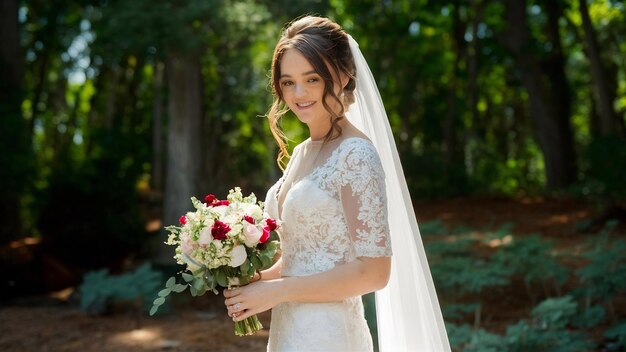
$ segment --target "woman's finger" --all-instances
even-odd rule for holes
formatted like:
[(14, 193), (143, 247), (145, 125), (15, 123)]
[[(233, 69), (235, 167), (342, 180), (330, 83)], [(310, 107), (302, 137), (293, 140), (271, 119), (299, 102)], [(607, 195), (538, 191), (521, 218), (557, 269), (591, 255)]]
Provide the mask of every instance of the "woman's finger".
[(235, 304), (237, 303), (241, 303), (243, 300), (239, 297), (231, 297), (233, 298), (229, 298), (224, 301), (226, 306), (230, 306)]
[(247, 308), (242, 302), (238, 302), (238, 303), (227, 304), (227, 311), (230, 316), (232, 313), (241, 312), (247, 309)]
[(225, 289), (224, 291), (223, 289), (223, 294), (226, 298), (230, 298), (235, 297), (241, 293), (239, 289)]
[(236, 313), (235, 317), (234, 315), (233, 317), (233, 321), (238, 322), (236, 321), (241, 321), (255, 314), (257, 314), (250, 309), (247, 309), (238, 314)]

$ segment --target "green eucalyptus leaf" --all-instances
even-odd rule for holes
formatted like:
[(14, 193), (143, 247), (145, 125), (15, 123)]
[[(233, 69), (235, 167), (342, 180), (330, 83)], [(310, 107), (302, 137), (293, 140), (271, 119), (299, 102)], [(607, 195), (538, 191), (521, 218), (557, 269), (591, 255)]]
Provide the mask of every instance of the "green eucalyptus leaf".
[(172, 289), (170, 288), (166, 288), (158, 292), (158, 296), (162, 297), (166, 297), (167, 296), (171, 293)]
[(250, 258), (252, 264), (255, 270), (256, 269), (261, 269), (262, 267), (263, 266), (261, 261), (257, 255), (258, 254), (253, 254)]
[(159, 305), (153, 305), (149, 312), (150, 316), (153, 316), (157, 311), (159, 307)]
[(162, 305), (165, 301), (165, 298), (163, 297), (158, 297), (160, 298), (156, 298), (153, 302), (154, 305), (158, 306)]
[(170, 288), (176, 283), (175, 277), (171, 277), (167, 280), (166, 285), (167, 286), (165, 287)]
[(198, 291), (200, 291), (204, 286), (204, 280), (202, 279), (198, 279), (196, 278), (192, 283), (192, 287), (193, 287)]
[(262, 253), (260, 257), (262, 264), (262, 269), (265, 269), (270, 267), (272, 263), (272, 258), (268, 255), (266, 253)]
[(172, 290), (177, 293), (181, 293), (181, 292), (185, 291), (188, 286), (189, 285), (178, 284), (177, 285), (176, 284)]
[(182, 273), (181, 275), (184, 281), (189, 282), (191, 282), (194, 278), (194, 276), (190, 274), (186, 273)]
[(227, 278), (225, 274), (222, 270), (218, 270), (216, 273), (216, 276), (217, 284), (222, 287), (228, 287), (228, 283)]

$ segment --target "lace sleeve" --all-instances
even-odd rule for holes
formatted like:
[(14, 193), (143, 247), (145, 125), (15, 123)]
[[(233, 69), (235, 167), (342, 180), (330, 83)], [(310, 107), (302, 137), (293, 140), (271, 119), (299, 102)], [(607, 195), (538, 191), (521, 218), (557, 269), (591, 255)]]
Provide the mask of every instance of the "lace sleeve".
[(384, 175), (379, 157), (373, 145), (366, 141), (360, 141), (349, 146), (342, 154), (339, 161), (340, 177), (340, 194), (347, 226), (357, 257), (363, 256), (370, 257), (391, 256), (392, 255), (387, 218), (387, 204)]

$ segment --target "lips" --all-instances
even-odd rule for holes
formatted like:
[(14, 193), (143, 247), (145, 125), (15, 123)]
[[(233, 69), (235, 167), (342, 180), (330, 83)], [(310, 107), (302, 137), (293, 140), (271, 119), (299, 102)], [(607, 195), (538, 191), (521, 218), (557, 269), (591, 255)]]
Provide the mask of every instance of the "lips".
[(306, 109), (312, 106), (315, 102), (311, 101), (307, 102), (304, 102), (296, 103), (296, 106), (300, 109)]

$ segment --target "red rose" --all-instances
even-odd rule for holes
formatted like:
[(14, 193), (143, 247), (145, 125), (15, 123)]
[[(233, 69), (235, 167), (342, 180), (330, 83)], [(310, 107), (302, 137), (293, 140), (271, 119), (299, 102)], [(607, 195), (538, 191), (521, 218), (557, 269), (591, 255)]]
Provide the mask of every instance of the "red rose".
[(272, 231), (276, 230), (277, 226), (276, 220), (274, 219), (268, 218), (266, 221), (267, 224), (270, 230), (271, 231)]
[(181, 225), (185, 225), (187, 221), (186, 216), (184, 215), (180, 217), (179, 220), (179, 221)]
[(214, 202), (212, 206), (216, 207), (217, 206), (227, 206), (231, 203), (227, 200), (221, 200)]
[(247, 215), (244, 215), (244, 220), (251, 224), (255, 224), (255, 220), (251, 217)]
[(209, 194), (205, 196), (205, 203), (208, 205), (210, 205), (214, 203), (217, 199), (213, 194)]
[(264, 243), (269, 239), (270, 235), (270, 231), (271, 231), (269, 227), (267, 226), (263, 228), (263, 233), (259, 240), (259, 243)]
[(228, 225), (218, 220), (214, 224), (211, 229), (211, 233), (213, 238), (218, 240), (222, 240), (226, 238), (226, 235), (231, 229)]
[(209, 195), (205, 196), (205, 202), (207, 206), (215, 207), (218, 206), (223, 206), (223, 205), (227, 206), (230, 204), (228, 200), (220, 200), (216, 198), (213, 194), (207, 194)]

